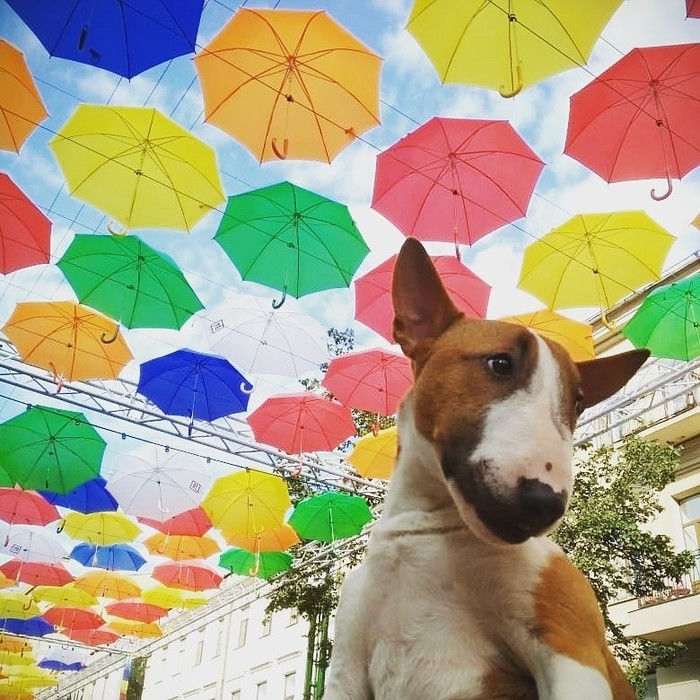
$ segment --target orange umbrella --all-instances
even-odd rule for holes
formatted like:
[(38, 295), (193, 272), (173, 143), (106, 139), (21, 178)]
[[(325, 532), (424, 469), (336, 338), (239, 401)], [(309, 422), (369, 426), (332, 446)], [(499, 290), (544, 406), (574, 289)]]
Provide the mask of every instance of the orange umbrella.
[(330, 162), (338, 152), (371, 127), (378, 125), (378, 87), (381, 58), (350, 34), (324, 11), (268, 10), (242, 8), (194, 59), (201, 83), (205, 107), (205, 120), (230, 134), (245, 146), (260, 162), (280, 158), (289, 158)]
[(68, 380), (115, 379), (133, 357), (115, 321), (84, 306), (68, 301), (53, 302), (19, 302), (2, 330), (16, 347), (23, 361), (29, 364), (50, 370), (56, 378), (63, 378)]
[(205, 536), (175, 535), (169, 535), (159, 532), (147, 538), (144, 542), (150, 553), (167, 557), (174, 560), (204, 559), (220, 551), (220, 546), (213, 538)]
[(93, 595), (120, 600), (128, 598), (134, 598), (139, 596), (142, 590), (130, 577), (125, 574), (113, 571), (98, 569), (100, 570), (90, 571), (77, 577), (74, 582), (74, 586)]
[(355, 443), (352, 452), (348, 455), (347, 460), (356, 470), (362, 476), (366, 478), (374, 478), (389, 479), (393, 471), (397, 453), (397, 432), (396, 425), (386, 429), (378, 431), (376, 435), (372, 433), (366, 434)]
[(24, 639), (11, 635), (0, 633), (0, 651), (14, 653), (24, 653), (29, 652), (33, 649), (31, 643)]
[(238, 532), (224, 532), (222, 533), (227, 543), (233, 546), (253, 552), (266, 552), (283, 551), (300, 542), (300, 540), (295, 530), (287, 524), (282, 525), (271, 529), (264, 530), (256, 534), (246, 534)]
[(4, 40), (0, 40), (0, 149), (18, 152), (23, 144), (39, 123), (47, 117), (48, 113), (31, 75), (23, 55), (16, 47)]

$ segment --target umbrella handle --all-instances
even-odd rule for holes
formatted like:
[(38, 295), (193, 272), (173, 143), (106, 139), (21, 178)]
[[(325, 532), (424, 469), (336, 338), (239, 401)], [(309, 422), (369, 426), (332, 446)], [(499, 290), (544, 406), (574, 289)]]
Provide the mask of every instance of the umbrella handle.
[(275, 300), (272, 301), (272, 308), (276, 310), (277, 309), (281, 308), (285, 301), (287, 296), (287, 288), (286, 283), (282, 290), (282, 297), (279, 301)]
[(56, 529), (56, 532), (60, 534), (64, 529), (66, 524), (65, 519), (62, 519), (59, 525)]
[(82, 51), (84, 48), (87, 40), (88, 34), (88, 25), (84, 24), (81, 29), (78, 44), (78, 50)]
[(283, 160), (287, 158), (288, 152), (289, 140), (286, 136), (283, 141), (283, 145), (281, 151), (277, 145), (277, 138), (273, 137), (270, 144), (273, 151), (278, 158)]
[(127, 235), (127, 229), (126, 227), (119, 229), (115, 228), (113, 222), (109, 221), (107, 225), (107, 229), (110, 234), (117, 236), (123, 236)]
[(506, 91), (505, 86), (499, 86), (499, 93), (502, 97), (507, 98), (513, 97), (519, 93), (522, 90), (523, 86), (522, 69), (520, 61), (516, 66), (516, 83), (511, 91)]
[(601, 310), (601, 320), (604, 326), (609, 330), (613, 332), (617, 332), (618, 330), (617, 326), (613, 322), (609, 321), (605, 312)]
[(248, 395), (252, 394), (253, 390), (254, 390), (254, 386), (247, 382), (244, 381), (240, 382), (239, 387), (241, 392)]
[(667, 191), (661, 195), (657, 195), (655, 188), (651, 188), (650, 194), (651, 198), (656, 201), (660, 201), (664, 200), (669, 197), (673, 190), (673, 184), (671, 179), (670, 174), (667, 173), (666, 177), (667, 183)]
[(104, 344), (110, 344), (116, 341), (119, 334), (119, 326), (118, 323), (115, 327), (114, 333), (111, 337), (106, 335), (104, 331), (100, 336), (100, 341)]

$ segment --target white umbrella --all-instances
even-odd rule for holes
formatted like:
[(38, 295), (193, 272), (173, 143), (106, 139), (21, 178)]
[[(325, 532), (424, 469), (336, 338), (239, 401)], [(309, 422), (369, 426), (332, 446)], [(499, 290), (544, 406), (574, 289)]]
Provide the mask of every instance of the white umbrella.
[(68, 556), (68, 552), (53, 532), (42, 526), (21, 525), (2, 523), (5, 527), (0, 532), (0, 553), (22, 562), (54, 563), (63, 558)]

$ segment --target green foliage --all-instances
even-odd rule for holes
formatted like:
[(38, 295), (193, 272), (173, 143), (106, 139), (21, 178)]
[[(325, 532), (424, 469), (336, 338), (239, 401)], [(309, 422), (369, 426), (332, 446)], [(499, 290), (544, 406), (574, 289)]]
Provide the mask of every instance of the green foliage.
[(127, 687), (126, 700), (141, 700), (144, 684), (148, 658), (146, 655), (132, 660), (130, 674)]

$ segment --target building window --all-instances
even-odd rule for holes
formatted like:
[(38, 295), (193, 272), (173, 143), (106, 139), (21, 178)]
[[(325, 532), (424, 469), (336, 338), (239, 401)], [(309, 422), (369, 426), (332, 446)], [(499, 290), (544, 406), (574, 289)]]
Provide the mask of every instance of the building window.
[(695, 592), (700, 592), (700, 493), (684, 499), (679, 502), (683, 528), (685, 548), (695, 554), (695, 564), (691, 572), (691, 576)]
[(256, 689), (256, 700), (266, 700), (267, 694), (267, 681), (262, 681), (257, 684)]
[(297, 609), (292, 609), (290, 610), (289, 619), (289, 626), (296, 625), (299, 620), (299, 613)]
[(230, 700), (241, 700), (241, 691), (239, 690), (233, 690), (231, 694)]
[(291, 672), (284, 675), (284, 700), (294, 700), (295, 696), (295, 692), (296, 674), (295, 672)]
[(248, 622), (248, 618), (246, 617), (240, 620), (238, 639), (237, 647), (240, 648), (244, 646), (246, 642), (247, 634)]
[(269, 636), (271, 632), (272, 624), (272, 619), (271, 615), (267, 615), (263, 618), (262, 625), (262, 637)]
[(194, 665), (198, 665), (201, 664), (203, 656), (204, 639), (199, 639), (197, 643), (196, 653), (195, 656)]
[(215, 647), (214, 656), (215, 657), (219, 656), (221, 653), (223, 642), (223, 633), (224, 633), (222, 620), (220, 618), (219, 622)]

